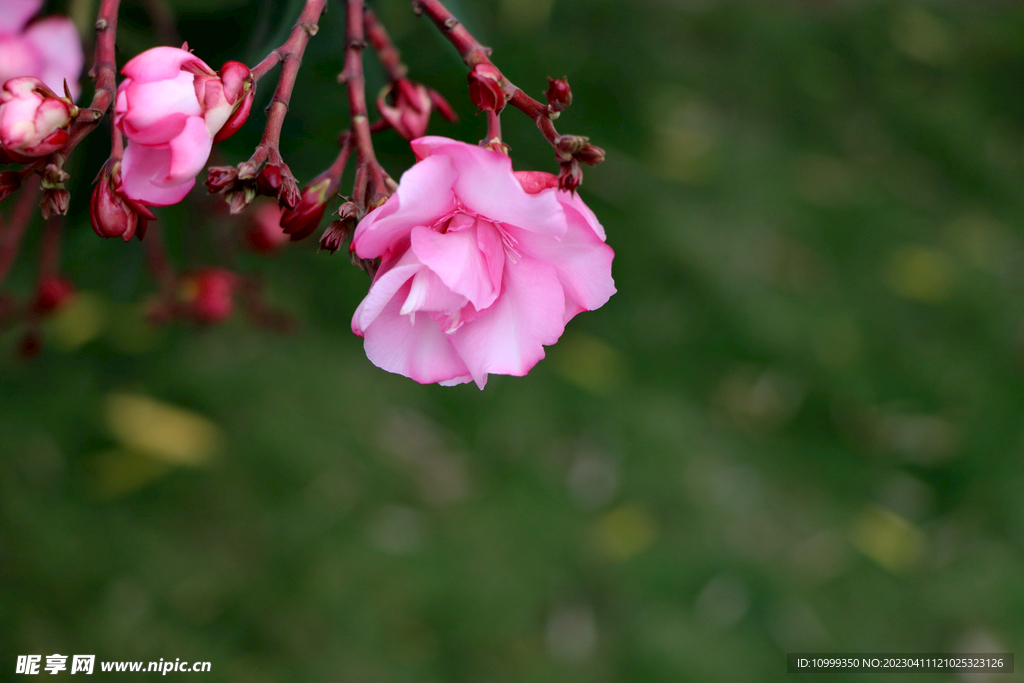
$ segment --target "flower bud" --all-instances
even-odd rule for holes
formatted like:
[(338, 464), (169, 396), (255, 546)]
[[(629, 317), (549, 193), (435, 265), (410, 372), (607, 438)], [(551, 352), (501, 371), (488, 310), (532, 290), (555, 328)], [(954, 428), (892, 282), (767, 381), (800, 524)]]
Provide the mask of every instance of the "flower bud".
[(501, 73), (492, 63), (479, 63), (468, 73), (469, 89), (469, 96), (474, 105), (478, 107), (479, 111), (490, 110), (500, 113), (506, 103), (506, 95), (504, 91), (505, 82)]
[(74, 287), (67, 278), (52, 275), (43, 277), (38, 284), (33, 301), (32, 310), (39, 315), (46, 315), (56, 312), (74, 295)]
[(21, 173), (14, 171), (4, 171), (0, 173), (0, 201), (2, 201), (15, 192), (21, 187)]
[(247, 183), (236, 190), (227, 192), (226, 197), (228, 202), (230, 214), (235, 215), (241, 213), (249, 205), (256, 195), (256, 189), (251, 183)]
[(281, 220), (281, 225), (286, 233), (291, 234), (291, 240), (295, 241), (303, 239), (315, 231), (326, 211), (328, 201), (337, 190), (339, 183), (338, 179), (332, 177), (325, 172), (312, 181), (303, 189), (300, 200), (296, 206), (285, 211)]
[(588, 143), (577, 153), (575, 154), (575, 158), (581, 162), (593, 166), (605, 160), (605, 150), (594, 145)]
[(179, 294), (182, 303), (188, 313), (200, 324), (214, 324), (222, 322), (232, 315), (234, 307), (234, 294), (239, 279), (237, 274), (221, 268), (202, 268), (187, 274), (181, 280)]
[(244, 243), (251, 251), (261, 254), (270, 254), (276, 252), (291, 239), (281, 226), (282, 208), (274, 202), (263, 200), (256, 205), (253, 215), (247, 223), (243, 235)]
[(335, 220), (329, 226), (320, 239), (320, 245), (317, 251), (327, 250), (332, 255), (341, 248), (352, 232), (353, 226), (345, 221), (341, 220)]
[(44, 189), (40, 205), (42, 215), (44, 219), (48, 219), (55, 215), (66, 215), (69, 207), (70, 199), (70, 194), (66, 189), (60, 188)]
[(352, 264), (362, 270), (369, 275), (371, 279), (375, 277), (380, 265), (380, 258), (373, 258), (375, 259), (368, 258), (364, 259), (359, 257), (350, 244), (350, 260)]
[(302, 199), (302, 194), (299, 189), (296, 179), (291, 174), (286, 167), (282, 172), (282, 180), (281, 189), (278, 195), (279, 202), (282, 207), (293, 209), (297, 207)]
[(580, 164), (575, 158), (570, 161), (562, 163), (558, 177), (558, 185), (560, 190), (574, 193), (582, 182), (582, 170)]
[[(226, 120), (214, 137), (214, 143), (221, 142), (235, 133), (245, 122), (250, 112), (256, 89), (256, 83), (248, 67), (240, 62), (228, 61), (218, 73), (218, 80), (221, 89), (219, 93), (215, 90), (207, 90), (206, 106), (208, 126), (212, 116), (228, 114)], [(196, 84), (198, 95), (200, 86)], [(215, 108), (221, 107), (220, 112)]]
[(115, 160), (106, 164), (97, 181), (90, 202), (90, 220), (93, 228), (97, 235), (104, 238), (120, 237), (127, 242), (135, 235), (139, 224), (140, 216), (125, 200), (121, 192), (120, 162)]
[(230, 166), (209, 167), (206, 182), (209, 194), (213, 194), (230, 190), (238, 183), (238, 171), (236, 167)]
[(282, 175), (280, 166), (272, 164), (267, 164), (258, 175), (256, 179), (257, 189), (259, 194), (277, 198), (281, 192), (282, 184)]
[(549, 103), (551, 111), (556, 112), (560, 112), (566, 109), (572, 102), (572, 94), (571, 89), (566, 79), (553, 79), (548, 76), (548, 88), (546, 92), (546, 98)]
[(50, 154), (62, 148), (69, 140), (67, 127), (78, 114), (78, 109), (68, 97), (59, 97), (40, 80), (32, 77), (17, 77), (7, 81), (0, 92), (0, 144), (9, 158), (19, 163), (27, 163), (33, 159)]

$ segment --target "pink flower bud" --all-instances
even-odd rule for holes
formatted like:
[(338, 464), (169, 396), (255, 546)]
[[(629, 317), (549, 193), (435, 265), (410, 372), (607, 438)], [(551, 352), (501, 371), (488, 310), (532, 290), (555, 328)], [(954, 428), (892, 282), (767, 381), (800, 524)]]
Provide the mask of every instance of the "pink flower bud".
[(291, 209), (287, 209), (282, 216), (281, 225), (286, 233), (290, 235), (293, 241), (300, 240), (310, 235), (318, 226), (326, 211), (328, 201), (337, 191), (339, 184), (339, 179), (333, 177), (325, 172), (313, 180), (304, 188), (298, 205)]
[(243, 236), (245, 245), (253, 252), (261, 254), (270, 254), (279, 250), (291, 239), (281, 226), (282, 208), (274, 202), (267, 200), (262, 200), (255, 208), (254, 212), (247, 224)]
[(34, 158), (51, 154), (65, 145), (69, 139), (67, 127), (78, 113), (78, 109), (67, 97), (59, 97), (40, 80), (32, 77), (21, 77), (8, 80), (0, 93), (0, 144), (11, 159), (25, 164)]
[(263, 196), (278, 197), (281, 191), (283, 178), (280, 166), (272, 164), (267, 164), (258, 174), (256, 179), (257, 189)]
[(566, 109), (572, 102), (572, 94), (571, 89), (566, 79), (553, 79), (548, 76), (548, 88), (546, 92), (546, 97), (553, 112), (560, 112)]
[(234, 308), (234, 295), (239, 279), (237, 274), (221, 268), (203, 268), (188, 273), (181, 280), (179, 294), (186, 311), (200, 324), (215, 324), (225, 321), (232, 315)]
[(235, 188), (238, 183), (238, 172), (236, 167), (232, 166), (222, 166), (218, 167), (209, 167), (208, 174), (205, 182), (209, 193), (213, 194), (230, 190)]
[(123, 192), (128, 198), (149, 206), (166, 206), (181, 201), (194, 185), (196, 177), (205, 165), (214, 142), (236, 131), (248, 114), (255, 86), (248, 68), (237, 62), (226, 63), (220, 76), (201, 60), (182, 48), (157, 47), (143, 52), (125, 64), (122, 72), (126, 77), (119, 86), (115, 106), (114, 124), (130, 140), (122, 162)]
[(67, 278), (50, 275), (42, 278), (38, 284), (33, 301), (32, 310), (39, 315), (47, 315), (56, 312), (74, 295), (74, 287)]
[(480, 111), (489, 110), (499, 112), (506, 106), (506, 95), (504, 91), (504, 79), (500, 71), (490, 63), (479, 63), (468, 74), (470, 100), (478, 107)]
[[(105, 166), (98, 179), (90, 200), (90, 220), (93, 228), (97, 235), (104, 238), (120, 237), (127, 242), (135, 235), (140, 221), (140, 216), (125, 200), (121, 192), (121, 184), (120, 161), (112, 161)], [(141, 218), (144, 222), (147, 218)]]

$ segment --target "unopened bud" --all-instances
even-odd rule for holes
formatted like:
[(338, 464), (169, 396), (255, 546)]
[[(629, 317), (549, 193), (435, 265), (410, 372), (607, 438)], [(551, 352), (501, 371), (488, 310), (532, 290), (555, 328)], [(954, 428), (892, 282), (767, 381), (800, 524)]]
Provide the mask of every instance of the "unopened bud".
[(325, 172), (313, 180), (303, 189), (300, 200), (294, 208), (287, 209), (282, 216), (281, 224), (285, 232), (289, 234), (293, 241), (303, 239), (315, 231), (325, 213), (329, 199), (337, 190), (339, 180)]
[(249, 205), (256, 195), (256, 189), (248, 184), (235, 191), (230, 191), (225, 194), (229, 205), (229, 210), (232, 215), (239, 214)]
[(560, 112), (566, 109), (572, 102), (572, 94), (570, 86), (565, 78), (559, 79), (553, 79), (548, 76), (548, 88), (546, 92), (546, 98), (549, 103), (551, 111), (556, 112)]
[(37, 287), (32, 306), (33, 311), (39, 315), (47, 315), (58, 311), (74, 294), (74, 287), (68, 279), (60, 276), (48, 276), (41, 279)]
[(350, 260), (352, 264), (365, 272), (372, 278), (375, 276), (380, 265), (380, 259), (365, 259), (358, 257), (355, 251), (350, 247)]
[(581, 162), (593, 166), (605, 160), (605, 150), (589, 143), (582, 147), (580, 151), (575, 154), (575, 158)]
[(580, 165), (576, 158), (561, 164), (558, 180), (560, 190), (574, 193), (582, 182), (582, 170)]
[(42, 179), (43, 187), (55, 187), (59, 186), (70, 178), (70, 175), (66, 172), (58, 164), (50, 163), (43, 168)]
[(237, 183), (239, 175), (238, 168), (231, 166), (220, 166), (208, 168), (208, 175), (205, 183), (208, 188), (209, 193), (213, 194), (227, 191), (233, 189)]
[(60, 188), (58, 189), (48, 189), (43, 192), (43, 197), (40, 205), (43, 218), (48, 219), (55, 215), (66, 215), (69, 207), (70, 199), (70, 194), (66, 189)]
[(489, 110), (500, 114), (506, 103), (506, 96), (504, 90), (504, 79), (500, 71), (493, 65), (489, 63), (479, 63), (468, 73), (469, 89), (469, 95), (472, 102), (481, 111)]
[(589, 140), (587, 137), (574, 135), (561, 135), (556, 138), (554, 145), (557, 160), (562, 163), (568, 162), (573, 158), (588, 144)]
[(331, 255), (341, 248), (351, 233), (352, 229), (350, 223), (343, 220), (335, 220), (330, 224), (321, 237), (318, 251), (325, 250), (329, 251)]
[(302, 193), (295, 178), (290, 173), (290, 171), (283, 171), (282, 174), (281, 188), (278, 197), (280, 205), (285, 208), (291, 209), (295, 209), (299, 204), (302, 199)]
[(282, 186), (282, 175), (280, 166), (272, 164), (267, 164), (258, 175), (256, 179), (256, 184), (259, 194), (276, 198), (279, 196)]

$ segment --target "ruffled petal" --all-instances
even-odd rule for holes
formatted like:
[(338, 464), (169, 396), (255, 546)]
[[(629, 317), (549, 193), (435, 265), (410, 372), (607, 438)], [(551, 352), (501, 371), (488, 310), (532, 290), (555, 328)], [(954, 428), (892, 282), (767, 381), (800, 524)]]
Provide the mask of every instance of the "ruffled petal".
[(432, 158), (443, 156), (450, 158), (458, 176), (453, 188), (460, 202), (470, 211), (492, 220), (558, 238), (566, 231), (564, 212), (552, 193), (528, 194), (513, 174), (510, 158), (498, 152), (436, 136), (428, 136), (414, 140), (411, 144), (418, 157)]
[(201, 60), (185, 50), (167, 46), (161, 46), (147, 50), (130, 60), (123, 66), (121, 73), (139, 83), (147, 83), (175, 79), (185, 66), (213, 74), (213, 70)]
[[(371, 286), (369, 291), (356, 310), (352, 322), (353, 332), (361, 337), (397, 293), (423, 266), (413, 252), (409, 251), (388, 270), (381, 269)], [(404, 298), (398, 303), (401, 309), (401, 302)]]
[(488, 261), (478, 245), (477, 230), (475, 224), (472, 228), (441, 233), (426, 227), (413, 228), (411, 237), (412, 249), (422, 263), (433, 271), (450, 290), (466, 298), (480, 311), (493, 304), (500, 290), (500, 279), (497, 285), (492, 281)]
[(77, 29), (72, 21), (64, 17), (47, 17), (31, 24), (24, 33), (24, 39), (33, 46), (42, 59), (41, 73), (37, 77), (58, 94), (63, 96), (65, 79), (73, 100), (77, 99), (80, 93), (80, 79), (84, 62), (84, 56), (81, 42)]
[[(189, 117), (202, 116), (202, 110), (194, 91), (192, 74), (182, 72), (176, 78), (152, 83), (131, 82), (127, 87), (123, 86), (119, 93), (118, 110), (125, 112), (119, 121), (125, 134), (132, 140), (148, 145), (165, 144), (180, 135)], [(124, 93), (124, 102), (119, 101)]]
[(463, 325), (449, 337), (479, 387), (484, 388), (489, 373), (523, 376), (544, 356), (543, 346), (555, 343), (564, 331), (565, 299), (555, 269), (549, 264), (524, 256), (514, 263), (505, 262), (503, 291), (495, 304), (476, 319)]
[(412, 279), (410, 292), (400, 311), (404, 315), (413, 314), (419, 311), (434, 312), (449, 315), (461, 310), (468, 302), (466, 297), (454, 292), (442, 282), (438, 275), (428, 268), (421, 268)]
[(426, 315), (410, 316), (400, 314), (402, 302), (407, 299), (412, 285), (408, 281), (388, 303), (365, 331), (364, 349), (369, 360), (381, 369), (408, 377), (423, 384), (440, 382), (450, 384), (463, 382), (471, 374), (436, 322)]
[(122, 189), (130, 199), (151, 206), (166, 206), (178, 203), (185, 197), (195, 184), (194, 177), (177, 186), (169, 186), (166, 181), (171, 162), (171, 152), (169, 147), (151, 147), (129, 142), (122, 161)]
[(169, 145), (171, 152), (171, 163), (166, 183), (170, 185), (177, 185), (189, 179), (194, 180), (203, 169), (211, 153), (213, 141), (202, 117), (194, 116), (187, 119), (185, 127), (179, 135), (170, 141)]
[(402, 175), (397, 192), (380, 207), (368, 214), (360, 223), (355, 232), (351, 245), (360, 258), (375, 258), (380, 257), (415, 226), (430, 226), (455, 209), (455, 198), (452, 191), (457, 175), (449, 159), (442, 156), (415, 164)]
[(514, 231), (518, 241), (517, 248), (524, 254), (552, 265), (557, 272), (566, 297), (587, 310), (594, 310), (605, 304), (616, 291), (611, 273), (611, 268), (614, 252), (595, 232), (586, 218), (573, 207), (566, 207), (569, 228), (560, 241), (525, 231)]

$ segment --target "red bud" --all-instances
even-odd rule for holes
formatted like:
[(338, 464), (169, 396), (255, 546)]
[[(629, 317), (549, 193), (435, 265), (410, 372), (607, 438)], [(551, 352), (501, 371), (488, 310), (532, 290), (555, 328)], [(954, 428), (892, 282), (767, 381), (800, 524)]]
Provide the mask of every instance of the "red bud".
[(325, 173), (313, 180), (303, 189), (299, 203), (294, 208), (285, 210), (281, 220), (281, 225), (285, 232), (291, 235), (291, 241), (300, 240), (310, 235), (318, 226), (326, 211), (328, 200), (337, 190), (339, 184), (338, 180)]
[(482, 63), (477, 65), (468, 73), (469, 89), (469, 95), (472, 102), (481, 110), (491, 110), (499, 113), (506, 105), (506, 96), (504, 90), (504, 79), (500, 71), (490, 63)]
[(548, 88), (546, 92), (546, 97), (553, 112), (560, 112), (566, 109), (572, 102), (572, 94), (571, 89), (566, 79), (553, 79), (548, 76)]
[(93, 228), (97, 235), (104, 238), (120, 237), (126, 242), (135, 235), (139, 222), (139, 216), (125, 201), (120, 192), (121, 188), (120, 161), (115, 161), (102, 171), (92, 194), (90, 205), (90, 220)]

